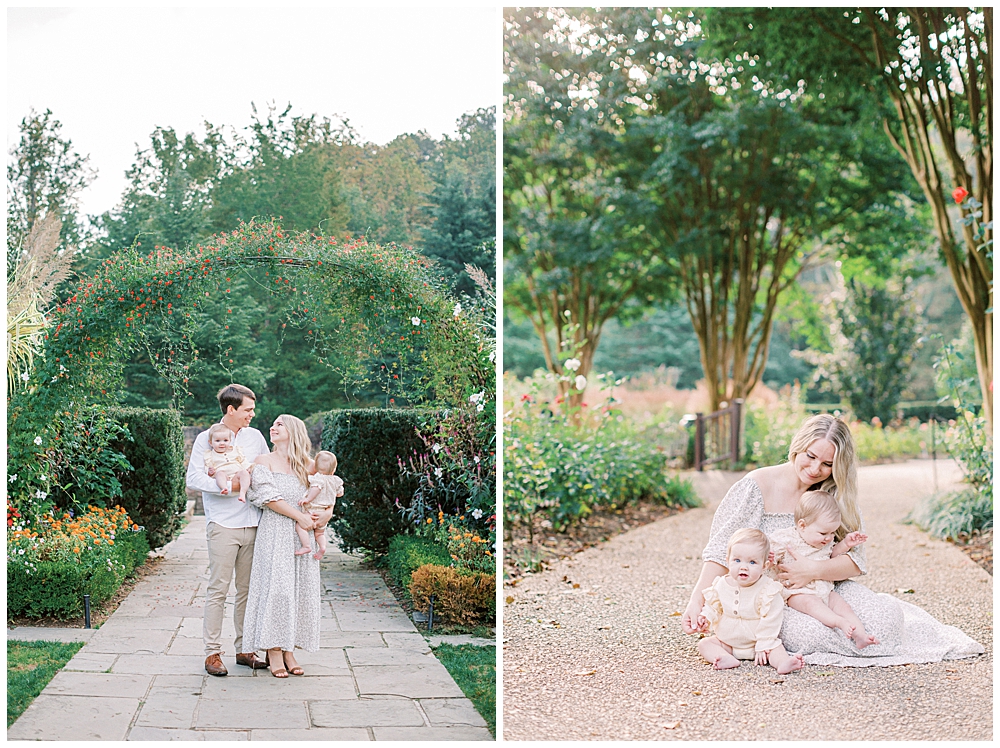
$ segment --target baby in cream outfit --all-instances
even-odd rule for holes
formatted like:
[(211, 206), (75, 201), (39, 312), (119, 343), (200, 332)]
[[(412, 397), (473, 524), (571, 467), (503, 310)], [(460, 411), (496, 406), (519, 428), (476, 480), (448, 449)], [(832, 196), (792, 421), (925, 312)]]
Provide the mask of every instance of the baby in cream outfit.
[[(321, 451), (316, 454), (314, 461), (317, 473), (309, 475), (309, 487), (299, 504), (304, 512), (324, 511), (334, 506), (338, 497), (344, 495), (344, 482), (340, 477), (334, 474), (338, 463), (335, 455), (327, 451)], [(296, 524), (296, 529), (302, 546), (294, 552), (296, 556), (311, 553), (310, 532)], [(318, 551), (313, 557), (318, 560), (325, 554), (327, 547), (325, 532), (326, 524), (317, 528), (312, 532), (318, 544)]]
[[(793, 527), (783, 528), (772, 533), (769, 538), (775, 555), (774, 564), (780, 564), (789, 556), (793, 559), (825, 560), (845, 554), (854, 547), (867, 541), (867, 535), (858, 531), (849, 533), (838, 543), (832, 543), (841, 524), (841, 512), (835, 496), (827, 492), (817, 490), (804, 493), (796, 507)], [(834, 589), (834, 583), (817, 578), (803, 587), (783, 590), (787, 605), (816, 619), (829, 627), (841, 630), (860, 649), (879, 642), (875, 637), (867, 634), (863, 624), (846, 601)], [(768, 574), (775, 574), (773, 567)]]
[(727, 548), (728, 573), (715, 579), (712, 585), (703, 592), (705, 604), (698, 618), (698, 630), (715, 634), (698, 642), (700, 654), (717, 669), (738, 668), (741, 659), (753, 660), (758, 665), (771, 664), (781, 675), (800, 669), (804, 666), (803, 655), (787, 653), (779, 639), (784, 607), (781, 584), (763, 573), (769, 556), (769, 541), (764, 533), (756, 529), (744, 528), (733, 533)]

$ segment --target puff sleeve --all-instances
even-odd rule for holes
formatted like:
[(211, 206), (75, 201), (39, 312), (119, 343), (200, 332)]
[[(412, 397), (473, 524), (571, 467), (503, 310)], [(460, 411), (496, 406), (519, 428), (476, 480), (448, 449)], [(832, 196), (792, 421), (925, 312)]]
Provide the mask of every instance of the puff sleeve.
[(782, 592), (782, 584), (765, 577), (765, 586), (758, 595), (757, 604), (757, 611), (760, 617), (756, 632), (756, 638), (755, 651), (759, 652), (771, 650), (780, 644), (779, 636), (785, 607)]
[(251, 484), (247, 493), (248, 502), (261, 509), (268, 503), (272, 501), (283, 499), (279, 492), (272, 473), (267, 467), (261, 464), (256, 464), (251, 474)]
[(704, 605), (701, 614), (709, 623), (710, 632), (714, 633), (717, 629), (723, 614), (723, 606), (717, 590), (714, 584), (710, 587), (705, 589), (703, 593), (704, 599)]
[(712, 523), (709, 540), (702, 554), (703, 561), (713, 561), (723, 566), (727, 564), (726, 549), (730, 538), (735, 531), (742, 528), (760, 528), (764, 512), (763, 497), (755, 481), (747, 475), (731, 487), (716, 510)]

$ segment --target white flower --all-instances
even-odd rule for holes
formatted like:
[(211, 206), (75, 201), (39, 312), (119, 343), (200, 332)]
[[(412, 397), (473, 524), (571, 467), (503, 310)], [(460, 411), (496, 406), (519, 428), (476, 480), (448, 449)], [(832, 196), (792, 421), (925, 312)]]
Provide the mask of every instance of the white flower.
[(564, 366), (566, 370), (573, 371), (577, 371), (582, 363), (577, 359), (572, 358), (565, 361)]
[(418, 317), (413, 316), (415, 317), (411, 317), (411, 322), (413, 326), (419, 326), (421, 323), (421, 319)]
[(18, 475), (16, 474), (12, 474), (9, 478), (9, 482), (12, 483), (16, 481), (18, 477)]
[(481, 390), (481, 392), (474, 394), (469, 397), (469, 401), (473, 403), (477, 403), (484, 398), (485, 392)]
[(43, 482), (47, 481), (47, 475), (45, 474), (43, 474), (39, 476), (39, 480)]
[(481, 509), (477, 508), (472, 511), (472, 515), (474, 519), (478, 520), (479, 519), (483, 516), (483, 512)]
[(478, 455), (477, 455), (473, 457), (475, 463), (480, 463), (480, 459)]
[(482, 412), (484, 409), (484, 405), (483, 403), (479, 403), (476, 408), (477, 412)]
[(64, 372), (68, 371), (65, 366), (64, 367), (61, 363), (59, 368), (60, 370), (60, 372)]
[(462, 309), (460, 303), (456, 303), (453, 312), (453, 316), (458, 317), (461, 313)]
[(583, 375), (578, 375), (575, 379), (574, 383), (577, 390), (582, 391), (586, 389), (587, 385), (587, 380)]
[(18, 549), (18, 553), (19, 555), (23, 555), (25, 551), (23, 550), (25, 549)]
[(440, 467), (438, 467), (434, 469), (434, 473), (436, 477), (440, 478), (443, 474), (443, 469)]
[(36, 436), (34, 440), (34, 444), (40, 446), (42, 443), (42, 439), (40, 436)]
[(489, 360), (491, 363), (494, 362), (496, 356), (496, 352), (492, 350), (489, 356)]
[(25, 372), (20, 375), (20, 377), (24, 382), (28, 382), (30, 378), (30, 374), (27, 372)]
[(39, 490), (37, 490), (35, 494), (35, 497), (40, 500), (42, 500), (46, 498), (47, 497), (47, 493), (43, 491)]

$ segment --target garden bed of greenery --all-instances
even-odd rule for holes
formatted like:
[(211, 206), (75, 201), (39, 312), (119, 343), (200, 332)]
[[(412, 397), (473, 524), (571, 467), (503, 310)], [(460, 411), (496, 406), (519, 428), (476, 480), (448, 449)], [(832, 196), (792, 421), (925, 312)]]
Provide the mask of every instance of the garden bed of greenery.
[(83, 642), (66, 643), (37, 641), (27, 642), (7, 640), (7, 728), (22, 714), (62, 667), (84, 646)]

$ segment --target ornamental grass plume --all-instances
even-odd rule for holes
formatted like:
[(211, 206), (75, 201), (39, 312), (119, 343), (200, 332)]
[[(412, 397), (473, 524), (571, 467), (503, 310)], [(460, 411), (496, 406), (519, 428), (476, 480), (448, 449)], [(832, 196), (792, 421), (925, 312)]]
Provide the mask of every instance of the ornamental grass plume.
[(8, 278), (7, 297), (8, 341), (8, 391), (13, 392), (16, 387), (28, 380), (35, 357), (40, 355), (43, 345), (43, 335), (47, 322), (45, 314), (54, 297), (57, 287), (71, 274), (72, 254), (66, 251), (58, 252), (62, 222), (61, 216), (53, 211), (34, 223), (18, 256), (16, 265)]

